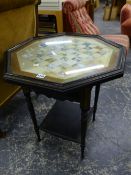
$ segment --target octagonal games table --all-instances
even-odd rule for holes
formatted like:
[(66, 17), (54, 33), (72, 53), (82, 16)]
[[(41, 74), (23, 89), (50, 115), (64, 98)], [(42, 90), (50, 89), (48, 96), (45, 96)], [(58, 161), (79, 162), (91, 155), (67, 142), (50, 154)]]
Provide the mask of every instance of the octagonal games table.
[[(84, 156), (85, 140), (87, 127), (92, 118), (93, 113), (93, 122), (95, 119), (95, 113), (96, 113), (98, 97), (100, 88), (100, 84), (123, 76), (126, 52), (124, 47), (120, 45), (107, 40), (99, 36), (95, 35), (70, 34), (62, 33), (63, 34), (48, 35), (44, 37), (35, 37), (21, 43), (8, 50), (6, 54), (6, 65), (4, 77), (7, 81), (21, 86), (23, 90), (34, 126), (39, 142), (40, 140), (40, 136), (39, 129), (41, 128), (45, 131), (68, 140), (79, 142), (81, 146), (81, 158), (85, 157)], [(44, 120), (40, 127), (38, 126), (34, 108), (31, 98), (30, 93), (32, 90), (37, 93), (46, 95), (48, 97), (54, 98), (58, 100), (53, 107)], [(96, 86), (95, 98), (93, 107), (90, 106), (91, 94), (93, 86)]]

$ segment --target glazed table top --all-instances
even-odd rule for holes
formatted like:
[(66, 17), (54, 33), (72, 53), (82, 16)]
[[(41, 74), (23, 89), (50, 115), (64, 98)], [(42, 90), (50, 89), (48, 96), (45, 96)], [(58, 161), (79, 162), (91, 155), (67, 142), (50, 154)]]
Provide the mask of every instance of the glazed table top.
[(60, 84), (70, 83), (76, 81), (84, 79), (89, 79), (93, 77), (109, 73), (120, 69), (120, 64), (122, 57), (122, 50), (116, 45), (107, 42), (101, 37), (83, 37), (80, 35), (56, 35), (56, 36), (44, 38), (40, 38), (34, 39), (20, 47), (16, 49), (11, 54), (11, 59), (10, 63), (11, 69), (13, 74), (34, 79), (38, 79), (41, 81), (43, 81)]

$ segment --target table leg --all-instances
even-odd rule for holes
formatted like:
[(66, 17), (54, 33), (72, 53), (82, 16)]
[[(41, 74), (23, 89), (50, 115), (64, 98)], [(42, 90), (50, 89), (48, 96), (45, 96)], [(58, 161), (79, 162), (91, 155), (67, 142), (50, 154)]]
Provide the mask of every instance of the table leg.
[(92, 87), (87, 87), (89, 88), (84, 88), (81, 93), (81, 99), (80, 103), (81, 113), (81, 159), (85, 158), (84, 157), (85, 141), (87, 127), (88, 115), (90, 110), (90, 106), (91, 92)]
[(25, 96), (27, 104), (30, 114), (34, 127), (34, 129), (36, 133), (38, 140), (38, 141), (42, 140), (40, 139), (39, 126), (38, 128), (36, 117), (35, 112), (31, 98), (30, 93), (30, 89), (26, 88), (23, 88), (23, 92)]
[(109, 15), (109, 19), (108, 20), (112, 19), (111, 18), (113, 7), (115, 6), (116, 0), (112, 0), (111, 3), (111, 5)]
[(98, 84), (97, 86), (96, 84), (95, 95), (94, 105), (93, 114), (93, 121), (95, 121), (95, 116), (97, 108), (97, 104), (100, 90), (100, 84)]

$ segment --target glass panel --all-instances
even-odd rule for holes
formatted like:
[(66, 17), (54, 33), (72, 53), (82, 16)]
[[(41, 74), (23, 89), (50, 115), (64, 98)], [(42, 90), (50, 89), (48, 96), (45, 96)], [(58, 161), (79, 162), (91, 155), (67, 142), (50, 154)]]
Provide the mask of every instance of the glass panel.
[(84, 37), (78, 36), (60, 36), (58, 37), (54, 37), (52, 38), (35, 40), (31, 43), (22, 48), (20, 48), (17, 52), (13, 54), (14, 60), (13, 58), (11, 62), (13, 67), (13, 72), (22, 75), (31, 77), (38, 78), (53, 82), (63, 83), (72, 81), (98, 74), (107, 72), (113, 69), (117, 66), (119, 53), (119, 48), (111, 45), (97, 38)]

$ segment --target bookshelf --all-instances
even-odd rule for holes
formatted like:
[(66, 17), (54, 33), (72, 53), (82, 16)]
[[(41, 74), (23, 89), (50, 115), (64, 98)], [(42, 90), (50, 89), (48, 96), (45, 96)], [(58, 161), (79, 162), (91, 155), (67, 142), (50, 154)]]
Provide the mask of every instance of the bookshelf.
[[(41, 4), (38, 7), (38, 14), (40, 17), (39, 16), (40, 33), (46, 32), (44, 33), (64, 32), (63, 31), (63, 21), (62, 6), (62, 2), (64, 2), (64, 0), (41, 0)], [(45, 23), (45, 28), (44, 26)]]
[(49, 34), (56, 33), (57, 32), (56, 19), (54, 15), (45, 15), (39, 14), (38, 17), (39, 22), (38, 25), (38, 35), (41, 36), (45, 34)]

